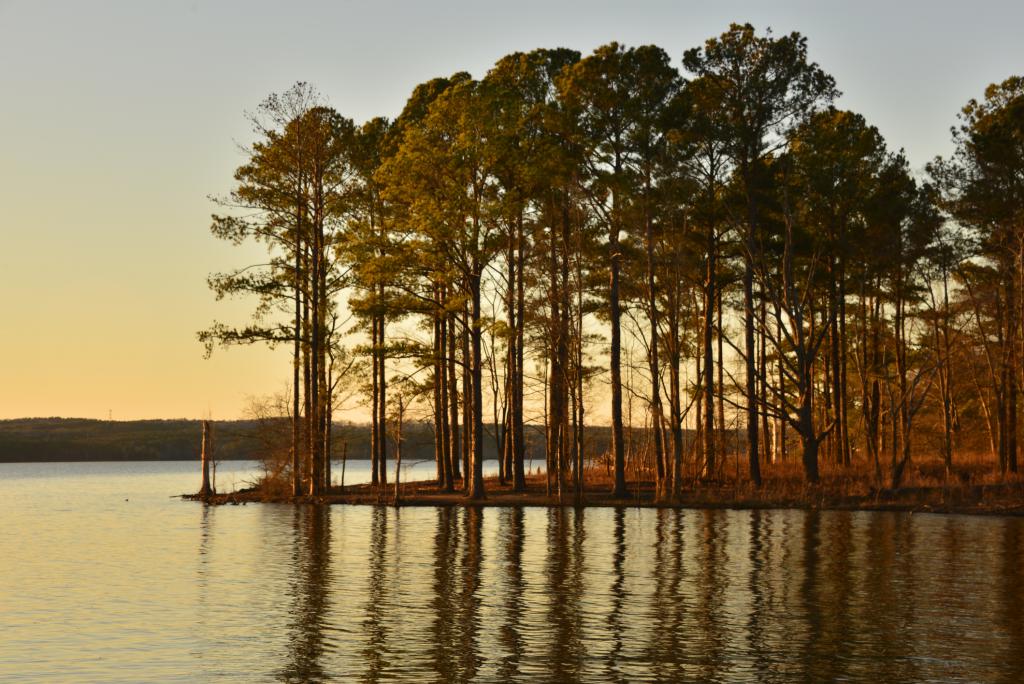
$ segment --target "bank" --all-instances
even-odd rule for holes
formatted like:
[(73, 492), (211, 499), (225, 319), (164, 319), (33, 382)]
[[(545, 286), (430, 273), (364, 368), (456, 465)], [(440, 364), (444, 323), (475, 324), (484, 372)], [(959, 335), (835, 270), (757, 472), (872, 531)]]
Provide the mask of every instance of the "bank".
[(252, 503), (348, 505), (513, 507), (519, 506), (624, 507), (682, 509), (726, 509), (743, 510), (776, 509), (896, 511), (956, 514), (1024, 516), (1024, 485), (1021, 481), (975, 484), (963, 483), (929, 486), (911, 486), (894, 489), (824, 481), (819, 485), (797, 484), (790, 481), (767, 481), (760, 488), (744, 483), (692, 483), (674, 497), (658, 496), (653, 481), (631, 482), (627, 497), (613, 497), (608, 482), (588, 482), (582, 494), (577, 494), (570, 485), (558, 492), (556, 482), (550, 488), (543, 474), (528, 476), (525, 491), (515, 492), (509, 483), (500, 483), (497, 477), (485, 478), (485, 498), (471, 499), (462, 491), (445, 492), (433, 479), (400, 483), (397, 494), (393, 482), (386, 485), (360, 484), (332, 488), (316, 496), (294, 496), (276, 491), (255, 487), (203, 497), (197, 494), (182, 494), (183, 499), (215, 505), (242, 505)]

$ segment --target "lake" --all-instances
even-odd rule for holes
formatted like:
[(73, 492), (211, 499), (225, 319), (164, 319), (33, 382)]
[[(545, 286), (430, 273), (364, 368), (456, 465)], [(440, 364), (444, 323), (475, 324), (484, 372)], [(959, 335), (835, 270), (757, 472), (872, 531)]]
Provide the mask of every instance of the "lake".
[[(0, 681), (151, 682), (194, 681), (608, 681), (815, 682), (1024, 681), (1024, 519), (884, 513), (619, 509), (486, 509), (265, 505), (207, 507), (171, 497), (198, 488), (198, 463), (0, 464)], [(252, 463), (225, 463), (217, 473), (220, 489), (245, 483), (255, 473)], [(367, 480), (367, 462), (349, 463), (347, 482)], [(402, 477), (430, 476), (433, 466), (422, 464)]]

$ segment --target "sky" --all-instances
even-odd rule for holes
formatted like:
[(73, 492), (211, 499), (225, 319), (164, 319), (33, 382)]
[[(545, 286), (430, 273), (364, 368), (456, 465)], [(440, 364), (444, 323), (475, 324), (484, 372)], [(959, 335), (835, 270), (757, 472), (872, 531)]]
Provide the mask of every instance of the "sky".
[(989, 84), (1024, 72), (1024, 2), (859, 1), (833, 2), (628, 2), (489, 1), (185, 2), (145, 0), (74, 2), (0, 0), (0, 417), (65, 416), (123, 419), (197, 417), (228, 419), (243, 416), (248, 398), (280, 391), (289, 383), (288, 352), (254, 348), (219, 350), (206, 360), (195, 333), (215, 320), (243, 324), (253, 303), (216, 300), (206, 286), (206, 275), (259, 260), (260, 248), (228, 246), (210, 235), (211, 196), (225, 195), (252, 137), (244, 115), (267, 96), (303, 79), (315, 85), (334, 108), (359, 122), (378, 115), (395, 116), (416, 83), (463, 70), (481, 77), (495, 60), (512, 51), (564, 45), (587, 53), (603, 43), (658, 44), (679, 64), (683, 52), (739, 21), (807, 36), (811, 58), (833, 75), (844, 94), (836, 105), (862, 113), (918, 170), (933, 157), (950, 153), (949, 131), (960, 108)]

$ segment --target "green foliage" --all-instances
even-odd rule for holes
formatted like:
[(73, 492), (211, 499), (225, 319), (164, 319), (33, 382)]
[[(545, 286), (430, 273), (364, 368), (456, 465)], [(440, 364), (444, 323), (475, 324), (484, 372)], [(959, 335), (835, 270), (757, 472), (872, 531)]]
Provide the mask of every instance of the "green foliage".
[[(867, 394), (872, 381), (884, 384), (893, 404), (887, 410), (910, 423), (906, 386), (939, 363), (914, 321), (938, 321), (934, 297), (928, 298), (936, 277), (978, 287), (976, 318), (979, 326), (991, 323), (1006, 343), (1018, 338), (1020, 325), (1006, 318), (1007, 284), (1019, 283), (1021, 244), (1024, 244), (1024, 82), (1018, 76), (988, 88), (983, 100), (968, 103), (954, 132), (956, 155), (929, 165), (930, 182), (917, 180), (903, 154), (889, 151), (879, 131), (859, 114), (832, 105), (839, 95), (834, 79), (808, 58), (807, 40), (799, 34), (758, 33), (750, 24), (734, 24), (702, 46), (685, 51), (680, 72), (669, 55), (652, 45), (629, 47), (612, 42), (585, 56), (564, 48), (519, 52), (501, 58), (479, 81), (463, 71), (415, 88), (398, 118), (375, 118), (359, 126), (324, 105), (305, 83), (269, 98), (255, 116), (257, 139), (210, 229), (218, 238), (237, 244), (255, 240), (268, 248), (266, 262), (209, 276), (209, 285), (218, 297), (253, 296), (253, 320), (239, 328), (217, 323), (199, 335), (206, 345), (301, 341), (305, 346), (316, 336), (296, 315), (295, 300), (322, 297), (331, 323), (328, 348), (342, 357), (339, 337), (371, 327), (373, 341), (348, 346), (355, 356), (373, 356), (374, 376), (369, 391), (384, 396), (384, 361), (389, 360), (404, 397), (428, 398), (451, 348), (463, 373), (479, 373), (479, 359), (465, 357), (463, 342), (489, 334), (492, 396), (514, 396), (514, 385), (530, 381), (516, 363), (547, 363), (545, 397), (568, 403), (568, 377), (580, 393), (597, 368), (586, 357), (605, 341), (590, 327), (596, 318), (618, 326), (619, 307), (636, 323), (633, 333), (648, 356), (650, 375), (663, 373), (656, 347), (669, 349), (676, 367), (699, 355), (715, 333), (758, 374), (760, 397), (751, 396), (754, 383), (716, 388), (721, 400), (787, 420), (802, 410), (799, 432), (815, 443), (826, 437), (829, 419), (870, 401)], [(844, 392), (848, 340), (840, 340), (840, 315), (857, 332), (859, 398), (829, 395)], [(425, 331), (433, 327), (433, 345), (413, 334), (386, 334), (387, 325), (410, 319)], [(779, 364), (783, 380), (754, 368), (755, 358)], [(723, 329), (711, 330), (718, 298), (726, 309)], [(340, 324), (337, 302), (342, 291), (353, 321)], [(522, 329), (530, 361), (515, 360)], [(830, 396), (825, 416), (810, 399)], [(674, 388), (674, 410), (681, 411), (683, 389)], [(442, 350), (441, 330), (458, 337)], [(656, 396), (660, 377), (645, 378)], [(738, 323), (748, 344), (735, 344)], [(829, 384), (842, 372), (844, 390)], [(755, 332), (762, 350), (749, 346)], [(828, 342), (828, 358), (817, 353)]]

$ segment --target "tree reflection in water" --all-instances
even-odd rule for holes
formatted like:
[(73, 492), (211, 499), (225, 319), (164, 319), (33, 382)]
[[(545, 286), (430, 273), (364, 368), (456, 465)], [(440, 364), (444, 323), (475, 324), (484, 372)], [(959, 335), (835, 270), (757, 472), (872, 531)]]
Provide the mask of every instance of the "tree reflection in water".
[(727, 542), (723, 513), (718, 511), (701, 511), (699, 521), (701, 538), (696, 558), (699, 568), (695, 586), (690, 589), (697, 593), (697, 604), (696, 625), (699, 631), (696, 646), (698, 668), (697, 677), (703, 681), (716, 681), (724, 664), (723, 652), (726, 644), (726, 636), (722, 610), (726, 598), (726, 574), (728, 570)]
[(437, 519), (434, 537), (432, 601), (433, 613), (433, 667), (441, 681), (468, 681), (474, 677), (482, 661), (479, 651), (480, 612), (481, 532), (483, 515), (479, 508), (473, 507), (460, 509), (440, 506), (436, 512)]
[(389, 513), (386, 508), (378, 506), (373, 508), (370, 531), (369, 584), (365, 605), (364, 633), (367, 639), (363, 654), (365, 662), (364, 680), (373, 682), (381, 680), (387, 666), (386, 655), (386, 647), (388, 635), (385, 612), (387, 608), (388, 593), (387, 570), (387, 549)]
[(684, 679), (683, 658), (688, 646), (688, 636), (684, 628), (684, 621), (689, 607), (689, 599), (684, 594), (683, 579), (685, 575), (683, 564), (683, 521), (685, 513), (680, 510), (659, 509), (657, 513), (655, 545), (653, 555), (653, 590), (650, 597), (650, 609), (653, 620), (652, 629), (653, 633), (645, 652), (645, 660), (652, 664), (652, 674), (658, 681), (679, 681)]
[(605, 674), (610, 681), (622, 682), (626, 681), (621, 670), (621, 664), (624, 647), (624, 634), (623, 613), (627, 598), (625, 576), (626, 545), (625, 540), (625, 509), (617, 507), (614, 511), (613, 544), (611, 563), (612, 582), (610, 590), (610, 610), (607, 621), (609, 639), (611, 644), (606, 663)]
[(584, 649), (581, 637), (582, 624), (580, 603), (584, 592), (582, 548), (584, 538), (582, 509), (571, 510), (564, 507), (554, 507), (547, 510), (547, 549), (548, 553), (546, 567), (547, 589), (550, 600), (547, 619), (550, 632), (550, 650), (548, 660), (552, 679), (556, 681), (577, 681), (581, 671)]
[(769, 619), (766, 608), (771, 605), (772, 595), (769, 573), (770, 543), (771, 531), (765, 515), (762, 511), (752, 511), (750, 516), (749, 537), (749, 576), (747, 588), (750, 594), (750, 608), (747, 620), (747, 635), (748, 651), (754, 655), (754, 669), (761, 674), (769, 671), (770, 657), (765, 624)]
[(499, 677), (506, 682), (515, 678), (520, 674), (520, 664), (524, 651), (523, 647), (522, 622), (524, 611), (524, 591), (523, 554), (525, 533), (524, 514), (522, 507), (501, 509), (501, 533), (499, 538), (502, 539), (504, 592), (502, 624), (500, 630), (500, 644), (504, 652), (498, 670)]
[[(810, 511), (731, 511), (431, 508), (354, 508), (335, 510), (317, 506), (295, 506), (276, 530), (291, 546), (277, 545), (281, 618), (267, 634), (284, 638), (274, 673), (282, 681), (529, 681), (917, 681), (923, 679), (1020, 681), (1024, 672), (1023, 521)], [(197, 584), (203, 605), (215, 605), (216, 585), (224, 576), (210, 514), (205, 514), (200, 525)], [(197, 623), (204, 634), (217, 633), (213, 612)]]
[(326, 612), (333, 580), (330, 569), (331, 561), (330, 554), (331, 514), (329, 506), (306, 505), (293, 507), (293, 567), (295, 572), (289, 597), (294, 607), (288, 631), (289, 636), (285, 669), (280, 674), (280, 679), (287, 682), (318, 682), (327, 680), (323, 663), (325, 646), (324, 639)]
[(1024, 583), (1022, 583), (1021, 572), (1024, 567), (1024, 526), (1019, 525), (1006, 525), (1003, 529), (999, 587), (1003, 596), (996, 611), (1000, 624), (1000, 630), (1008, 639), (1009, 648), (999, 648), (1000, 657), (1006, 670), (1001, 680), (1007, 682), (1024, 682)]
[(473, 506), (462, 510), (465, 543), (463, 548), (459, 614), (456, 620), (458, 626), (460, 665), (459, 680), (468, 681), (474, 677), (482, 661), (479, 650), (480, 614), (481, 600), (480, 596), (481, 572), (481, 534), (483, 514), (479, 507)]

